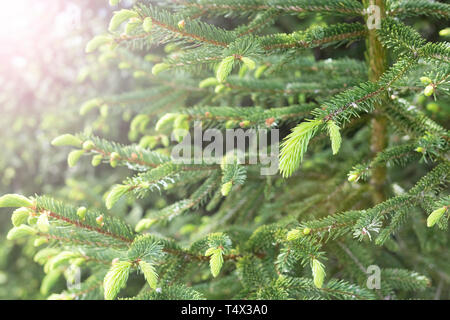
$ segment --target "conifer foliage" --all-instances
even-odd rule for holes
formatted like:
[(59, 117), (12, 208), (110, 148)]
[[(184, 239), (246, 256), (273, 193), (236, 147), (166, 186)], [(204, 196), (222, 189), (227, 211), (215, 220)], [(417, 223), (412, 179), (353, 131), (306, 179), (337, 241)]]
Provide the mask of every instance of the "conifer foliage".
[[(73, 205), (51, 197), (10, 194), (0, 197), (0, 207), (14, 207), (8, 240), (32, 236), (39, 250), (34, 259), (44, 267), (46, 285), (75, 267), (82, 269), (81, 284), (48, 298), (63, 299), (197, 299), (220, 298), (253, 299), (364, 299), (433, 298), (437, 290), (450, 297), (450, 266), (448, 226), (450, 199), (447, 186), (450, 178), (449, 131), (414, 104), (418, 98), (449, 102), (450, 48), (449, 42), (429, 42), (405, 22), (407, 18), (419, 16), (448, 20), (450, 4), (424, 0), (373, 1), (341, 0), (213, 0), (136, 1), (132, 8), (122, 8), (119, 0), (109, 2), (116, 8), (106, 33), (95, 36), (85, 47), (88, 54), (99, 54), (99, 60), (131, 71), (139, 87), (120, 94), (94, 97), (81, 106), (80, 116), (110, 110), (115, 114), (132, 113), (127, 146), (90, 133), (65, 133), (51, 141), (54, 147), (71, 147), (67, 162), (71, 168), (90, 158), (93, 166), (127, 167), (130, 176), (110, 187), (100, 208)], [(281, 130), (278, 174), (260, 175), (262, 164), (239, 163), (232, 155), (225, 155), (221, 163), (177, 163), (172, 156), (173, 147), (201, 124), (203, 129)], [(139, 222), (131, 224), (114, 216), (114, 207), (121, 201), (143, 201), (154, 193), (171, 201), (162, 208), (147, 202), (148, 210)], [(350, 57), (322, 60), (314, 58), (314, 50), (347, 45), (366, 47), (366, 61)], [(287, 33), (273, 33), (275, 23), (287, 15), (321, 23)], [(369, 265), (380, 268), (380, 285), (375, 288), (368, 285)], [(371, 4), (380, 9), (378, 27), (371, 27)], [(132, 278), (140, 283), (139, 290), (131, 293), (127, 289)], [(267, 151), (276, 148), (272, 140)]]

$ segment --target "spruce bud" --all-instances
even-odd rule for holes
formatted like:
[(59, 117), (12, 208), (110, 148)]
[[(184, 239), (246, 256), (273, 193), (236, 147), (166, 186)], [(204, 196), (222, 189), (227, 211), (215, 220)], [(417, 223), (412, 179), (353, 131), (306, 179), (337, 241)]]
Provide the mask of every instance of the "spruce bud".
[(118, 162), (120, 159), (120, 155), (116, 152), (112, 152), (110, 156), (110, 163), (111, 167), (115, 168), (117, 166)]
[(178, 25), (178, 27), (180, 30), (184, 30), (185, 28), (185, 20), (180, 20), (177, 25)]
[(243, 121), (239, 123), (239, 124), (241, 128), (246, 128), (250, 126), (250, 121), (246, 120)]
[(152, 27), (152, 19), (150, 17), (146, 17), (148, 18), (145, 18), (142, 26), (144, 31), (147, 33), (149, 33), (151, 31)]
[(421, 147), (417, 147), (415, 150), (416, 152), (423, 153), (424, 155), (425, 151), (425, 148)]
[(288, 241), (292, 241), (298, 239), (300, 236), (300, 230), (296, 229), (292, 229), (294, 230), (290, 230), (287, 234), (287, 239)]
[(445, 206), (435, 210), (428, 216), (427, 221), (427, 227), (431, 227), (436, 224), (447, 210), (447, 207)]
[(95, 148), (95, 143), (90, 140), (88, 140), (84, 142), (82, 147), (85, 151), (89, 151)]
[(101, 164), (103, 157), (102, 155), (96, 155), (92, 158), (91, 165), (95, 167)]
[(85, 207), (80, 207), (76, 210), (78, 211), (76, 212), (78, 216), (82, 221), (83, 219), (84, 221), (85, 217), (87, 210)]
[(227, 196), (231, 190), (232, 188), (232, 182), (230, 181), (222, 185), (221, 192), (223, 196)]
[(434, 85), (430, 84), (424, 89), (424, 92), (423, 92), (425, 96), (431, 96), (434, 92)]
[(420, 80), (422, 84), (427, 85), (431, 84), (432, 80), (428, 77), (424, 76), (420, 78)]
[(104, 217), (105, 216), (101, 215), (97, 217), (96, 220), (96, 221), (98, 225), (103, 226), (104, 224), (103, 222), (104, 218)]

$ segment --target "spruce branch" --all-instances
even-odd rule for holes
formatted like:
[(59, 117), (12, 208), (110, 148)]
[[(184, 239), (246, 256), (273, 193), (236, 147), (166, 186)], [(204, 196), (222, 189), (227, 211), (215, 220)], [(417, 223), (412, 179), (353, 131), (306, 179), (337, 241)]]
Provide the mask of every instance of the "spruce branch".
[(403, 0), (399, 1), (388, 1), (388, 6), (387, 10), (388, 15), (397, 16), (401, 18), (405, 18), (419, 16), (431, 16), (435, 18), (439, 18), (444, 19), (450, 17), (450, 5), (446, 3), (437, 2), (426, 0)]
[(162, 164), (170, 161), (170, 157), (163, 155), (160, 153), (148, 150), (136, 145), (127, 146), (105, 140), (95, 136), (84, 135), (80, 135), (80, 137), (84, 142), (88, 141), (92, 142), (92, 146), (88, 151), (93, 154), (97, 154), (101, 156), (104, 161), (109, 161), (114, 160), (119, 164), (128, 166), (139, 171), (147, 170), (150, 168), (154, 168)]
[[(171, 33), (173, 37), (180, 37), (190, 41), (209, 44), (222, 47), (225, 47), (234, 40), (235, 35), (233, 32), (227, 31), (199, 21), (200, 20), (187, 20), (182, 15), (173, 15), (166, 11), (158, 9), (151, 5), (147, 6), (142, 4), (138, 6), (138, 12), (141, 19), (144, 19), (148, 17), (152, 19), (152, 24), (164, 30), (163, 34), (156, 31), (152, 31), (152, 35), (153, 41), (168, 42), (167, 31)], [(181, 29), (178, 24), (182, 20), (186, 21), (185, 26)]]
[(90, 210), (82, 220), (77, 214), (76, 208), (66, 205), (59, 201), (46, 197), (38, 197), (36, 200), (36, 212), (48, 214), (49, 218), (55, 219), (76, 227), (84, 229), (113, 238), (120, 241), (124, 245), (132, 241), (134, 237), (134, 233), (130, 226), (129, 226), (117, 218), (109, 217), (105, 217), (100, 224), (97, 218), (103, 215), (95, 210)]
[(261, 107), (249, 107), (245, 108), (239, 107), (231, 107), (223, 106), (219, 107), (207, 106), (197, 106), (181, 111), (188, 115), (188, 119), (193, 122), (198, 121), (202, 122), (203, 127), (226, 128), (239, 127), (241, 122), (246, 121), (246, 128), (252, 127), (269, 128), (279, 125), (284, 122), (289, 121), (294, 121), (297, 119), (301, 119), (309, 114), (309, 112), (316, 106), (313, 104), (307, 104), (303, 105), (294, 105), (287, 107), (265, 109)]
[[(53, 147), (71, 146), (68, 162), (71, 167), (84, 157), (92, 157), (92, 165), (122, 166), (130, 170), (113, 170), (104, 166), (94, 172), (109, 176), (98, 189), (79, 179), (83, 167), (59, 194), (63, 201), (44, 196), (26, 197), (16, 194), (0, 196), (0, 207), (16, 207), (11, 217), (13, 226), (6, 239), (40, 247), (34, 259), (45, 271), (41, 294), (48, 295), (57, 281), (74, 279), (74, 268), (83, 268), (81, 286), (48, 296), (52, 299), (194, 299), (217, 298), (248, 299), (373, 299), (420, 298), (447, 293), (449, 255), (443, 250), (449, 215), (449, 135), (444, 119), (450, 90), (449, 43), (425, 41), (415, 29), (404, 24), (402, 19), (421, 16), (443, 19), (448, 17), (448, 4), (434, 1), (346, 0), (175, 0), (171, 1), (137, 0), (133, 7), (113, 12), (109, 34), (98, 35), (87, 44), (86, 52), (99, 51), (98, 66), (89, 67), (82, 76), (95, 73), (118, 77), (104, 68), (120, 69), (120, 81), (102, 81), (102, 94), (82, 104), (81, 115), (99, 109), (101, 117), (93, 126), (104, 124), (115, 128), (114, 137), (132, 141), (125, 145), (90, 134), (65, 134), (52, 140)], [(241, 163), (229, 152), (220, 164), (204, 157), (198, 164), (198, 130), (206, 147), (206, 128), (221, 134), (229, 128), (241, 133), (246, 129), (258, 134), (261, 152), (274, 151), (278, 144), (273, 137), (285, 137), (278, 160), (280, 175), (261, 176), (263, 163)], [(188, 134), (194, 132), (194, 149), (188, 149), (194, 157), (180, 163), (174, 153), (181, 146), (170, 143), (169, 134), (180, 143)], [(381, 290), (367, 290), (368, 269), (372, 264), (381, 266)], [(381, 28), (371, 29), (369, 4), (381, 8)], [(366, 60), (340, 57), (347, 53), (361, 53), (362, 39), (366, 40)], [(93, 207), (104, 203), (108, 211), (125, 195), (130, 198), (114, 208), (114, 217)], [(347, 45), (352, 52), (323, 49)], [(254, 152), (249, 146), (241, 155), (250, 160)], [(261, 136), (273, 129), (270, 143)], [(114, 88), (126, 90), (119, 94), (105, 94)], [(314, 153), (305, 157), (309, 145), (314, 145)], [(8, 168), (3, 177), (9, 181), (11, 173)], [(448, 37), (447, 28), (439, 36)], [(117, 179), (119, 184), (107, 186)]]
[(354, 23), (350, 24), (338, 24), (325, 27), (315, 27), (302, 31), (295, 32), (291, 34), (278, 34), (262, 37), (259, 40), (262, 46), (266, 51), (294, 49), (296, 48), (303, 49), (318, 47), (326, 47), (334, 44), (336, 45), (360, 39), (365, 36), (367, 32), (363, 24), (358, 23)]
[(408, 56), (439, 60), (448, 63), (450, 60), (450, 45), (446, 42), (437, 43), (427, 42), (412, 28), (402, 23), (391, 18), (385, 18), (381, 24), (381, 28), (377, 32), (383, 45), (389, 48), (393, 48), (399, 54)]
[(323, 103), (324, 107), (323, 108), (314, 110), (313, 113), (317, 119), (322, 119), (325, 121), (333, 120), (339, 124), (343, 124), (348, 121), (352, 117), (357, 116), (361, 112), (369, 112), (373, 110), (373, 103), (380, 100), (380, 95), (384, 93), (398, 80), (402, 77), (413, 67), (417, 64), (417, 60), (412, 58), (406, 58), (396, 62), (381, 78), (378, 82), (366, 82), (355, 88), (350, 89), (342, 93), (337, 95), (328, 101)]
[(179, 2), (188, 9), (192, 8), (191, 11), (196, 12), (200, 10), (209, 14), (220, 15), (232, 14), (237, 15), (248, 15), (257, 12), (264, 12), (269, 11), (274, 12), (294, 14), (305, 13), (321, 13), (351, 15), (358, 16), (362, 15), (363, 8), (360, 3), (352, 0), (337, 1), (335, 0), (330, 1), (318, 0), (307, 1), (299, 0), (278, 0), (269, 2), (260, 0), (247, 0), (243, 1), (231, 0), (226, 0), (220, 2), (209, 0), (207, 1), (189, 0)]
[[(300, 226), (303, 228), (308, 228), (308, 234), (315, 234), (320, 238), (327, 236), (327, 241), (339, 238), (353, 231), (359, 231), (356, 236), (361, 239), (368, 236), (371, 231), (370, 226), (379, 219), (384, 219), (384, 216), (407, 206), (417, 206), (426, 195), (431, 192), (439, 192), (448, 181), (449, 166), (448, 162), (442, 162), (436, 166), (433, 170), (419, 180), (414, 187), (409, 190), (406, 194), (389, 199), (367, 210), (356, 210), (338, 213), (316, 220), (305, 222)], [(380, 229), (373, 225), (375, 229)]]

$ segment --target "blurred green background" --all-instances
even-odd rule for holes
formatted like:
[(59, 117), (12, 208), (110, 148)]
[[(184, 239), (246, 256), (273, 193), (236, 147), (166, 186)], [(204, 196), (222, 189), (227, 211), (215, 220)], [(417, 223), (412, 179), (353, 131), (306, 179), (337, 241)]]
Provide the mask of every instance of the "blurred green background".
[[(103, 128), (102, 122), (79, 116), (79, 105), (87, 98), (100, 93), (114, 92), (122, 84), (121, 76), (100, 68), (93, 69), (96, 65), (96, 57), (84, 55), (85, 43), (96, 34), (105, 31), (112, 10), (106, 1), (78, 0), (74, 1), (62, 0), (10, 0), (2, 2), (0, 17), (0, 87), (0, 193), (45, 194), (53, 194), (74, 202), (87, 202), (100, 205), (103, 188), (97, 181), (103, 181), (106, 189), (109, 181), (115, 180), (110, 171), (107, 179), (97, 179), (95, 185), (88, 182), (94, 178), (94, 173), (88, 165), (68, 170), (66, 162), (67, 150), (52, 147), (49, 142), (62, 132), (77, 132), (94, 127), (106, 133), (108, 128)], [(11, 227), (10, 210), (0, 210), (0, 299), (44, 299), (39, 286), (44, 275), (41, 266), (32, 260), (36, 250), (31, 243), (6, 241), (5, 234)], [(66, 287), (62, 279), (54, 289), (58, 291)]]
[[(99, 64), (97, 55), (85, 55), (84, 50), (85, 44), (96, 34), (105, 32), (113, 10), (106, 0), (3, 0), (0, 16), (0, 193), (20, 193), (25, 195), (48, 194), (74, 204), (103, 208), (102, 196), (111, 185), (122, 179), (127, 169), (113, 170), (105, 164), (95, 169), (85, 160), (72, 169), (68, 169), (66, 161), (68, 150), (64, 148), (55, 148), (50, 145), (51, 140), (62, 133), (93, 132), (110, 140), (128, 143), (128, 134), (130, 114), (123, 110), (119, 112), (103, 112), (83, 117), (79, 115), (79, 107), (85, 101), (96, 96), (124, 92), (139, 84), (128, 71), (118, 69), (116, 65)], [(0, 299), (44, 299), (50, 292), (59, 292), (67, 287), (63, 277), (51, 289), (40, 286), (45, 274), (40, 266), (32, 259), (37, 250), (32, 243), (25, 240), (12, 242), (5, 239), (6, 233), (11, 227), (11, 210), (0, 209)], [(124, 217), (132, 223), (138, 220), (146, 207), (145, 203), (152, 202), (156, 206), (164, 206), (164, 199), (155, 197), (141, 202), (124, 202), (114, 208), (112, 214)], [(306, 18), (289, 16), (280, 20), (270, 32), (291, 32), (305, 25), (322, 24), (321, 17)], [(445, 27), (445, 22), (416, 19), (410, 22), (426, 38), (433, 41), (440, 40), (439, 31)], [(352, 45), (348, 48), (318, 50), (314, 53), (318, 59), (348, 55), (363, 59), (363, 46)], [(449, 106), (441, 103), (438, 110), (426, 107), (431, 101), (417, 95), (416, 101), (431, 117), (441, 122), (448, 120)], [(230, 21), (221, 19), (220, 24), (234, 26)], [(133, 5), (130, 1), (122, 1), (122, 7)]]

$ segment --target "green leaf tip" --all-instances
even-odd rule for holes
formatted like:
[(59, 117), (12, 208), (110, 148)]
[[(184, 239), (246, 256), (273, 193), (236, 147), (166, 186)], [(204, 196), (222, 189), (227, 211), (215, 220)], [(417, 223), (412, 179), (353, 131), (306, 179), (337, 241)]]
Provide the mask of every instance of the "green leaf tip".
[(13, 213), (11, 217), (12, 224), (16, 227), (26, 223), (30, 214), (31, 211), (30, 208), (22, 207), (17, 209), (13, 212)]
[(82, 141), (80, 139), (73, 135), (69, 134), (64, 134), (62, 135), (61, 135), (52, 140), (51, 144), (58, 147), (61, 146), (70, 146), (79, 147), (82, 145)]
[(77, 213), (76, 211), (78, 217), (82, 220), (86, 219), (85, 218), (85, 216), (87, 212), (87, 208), (83, 206), (77, 209)]
[(219, 83), (220, 83), (224, 82), (230, 73), (231, 73), (235, 59), (234, 56), (228, 56), (223, 59), (220, 63), (217, 69), (216, 74), (216, 78)]
[(322, 120), (309, 120), (298, 124), (285, 139), (281, 146), (282, 148), (279, 158), (280, 161), (279, 166), (280, 173), (286, 178), (292, 175), (298, 168), (303, 160), (303, 157), (307, 150), (309, 142), (315, 134), (322, 123)]
[(35, 229), (27, 225), (21, 224), (23, 225), (17, 226), (19, 227), (14, 227), (8, 232), (7, 237), (8, 240), (14, 240), (28, 236), (33, 235), (34, 235), (38, 232)]
[(95, 51), (101, 46), (103, 45), (112, 43), (112, 38), (108, 35), (97, 35), (86, 44), (85, 52), (87, 53), (91, 53)]
[(142, 25), (143, 29), (146, 33), (149, 33), (151, 31), (153, 23), (151, 18), (150, 17), (146, 17), (148, 18), (145, 18)]
[(322, 288), (324, 280), (326, 274), (325, 271), (324, 266), (319, 260), (315, 259), (313, 259), (312, 262), (312, 272), (313, 276), (314, 284), (317, 288)]
[(220, 272), (221, 269), (224, 262), (223, 255), (223, 251), (221, 248), (217, 248), (211, 247), (213, 248), (209, 248), (205, 253), (205, 256), (210, 256), (210, 267), (211, 273), (213, 277), (217, 277)]
[(340, 129), (338, 125), (333, 121), (328, 121), (327, 123), (327, 127), (329, 135), (331, 140), (333, 155), (337, 154), (339, 151), (341, 145), (342, 139), (340, 133)]
[(132, 265), (131, 262), (125, 261), (120, 261), (113, 264), (105, 276), (103, 283), (104, 289), (104, 296), (106, 300), (111, 300), (115, 299), (120, 290), (126, 285), (129, 276), (130, 270)]
[(96, 107), (98, 107), (102, 104), (102, 100), (98, 98), (93, 98), (95, 99), (91, 99), (83, 103), (81, 107), (80, 108), (80, 115), (84, 115), (88, 113), (91, 110)]
[(233, 185), (232, 181), (229, 181), (222, 185), (221, 190), (221, 192), (223, 196), (227, 196), (231, 190)]
[(255, 69), (256, 65), (255, 61), (251, 59), (246, 57), (242, 57), (241, 60), (248, 69), (251, 70)]
[(286, 236), (287, 241), (293, 241), (299, 239), (301, 235), (301, 233), (299, 229), (293, 229), (288, 232)]
[(113, 31), (117, 30), (120, 25), (124, 22), (132, 18), (137, 17), (138, 17), (138, 14), (134, 11), (126, 9), (123, 9), (119, 11), (115, 11), (113, 16), (110, 22), (108, 30), (112, 32)]
[(159, 64), (155, 64), (152, 69), (152, 74), (156, 76), (157, 75), (163, 71), (164, 71), (170, 68), (170, 65), (166, 63), (157, 63)]
[(441, 218), (447, 210), (447, 207), (444, 206), (435, 210), (428, 216), (427, 221), (427, 227), (431, 227), (435, 225)]
[(207, 87), (214, 86), (218, 85), (218, 82), (216, 78), (212, 77), (208, 78), (207, 78), (199, 82), (199, 88), (205, 88)]
[(1, 197), (0, 198), (0, 208), (13, 207), (31, 207), (33, 206), (33, 202), (27, 198), (21, 195), (15, 194), (7, 194)]
[(67, 162), (68, 162), (69, 167), (74, 167), (77, 163), (80, 158), (85, 152), (84, 150), (73, 150), (75, 151), (70, 152), (68, 156)]
[(143, 273), (145, 278), (152, 289), (156, 289), (157, 286), (158, 276), (154, 267), (149, 263), (145, 261), (141, 260), (138, 262), (140, 268)]
[(150, 228), (153, 224), (157, 222), (157, 219), (147, 218), (143, 218), (145, 219), (142, 219), (136, 224), (135, 231), (138, 232), (138, 233)]
[(176, 113), (166, 113), (165, 115), (160, 118), (157, 122), (155, 126), (155, 130), (158, 131), (160, 131), (168, 127), (169, 124), (173, 123), (178, 116), (178, 114)]
[(37, 222), (36, 224), (40, 232), (41, 231), (43, 233), (47, 233), (49, 230), (49, 226), (50, 226), (47, 214), (43, 213), (45, 214), (42, 214), (38, 217)]
[(105, 200), (105, 204), (108, 210), (112, 208), (117, 201), (124, 195), (126, 194), (129, 188), (127, 185), (115, 185), (108, 194)]

